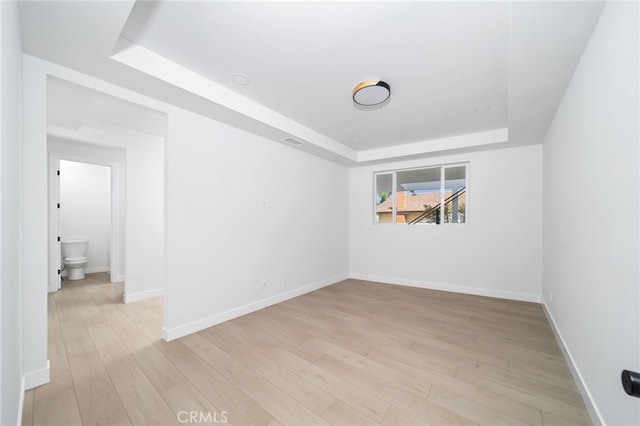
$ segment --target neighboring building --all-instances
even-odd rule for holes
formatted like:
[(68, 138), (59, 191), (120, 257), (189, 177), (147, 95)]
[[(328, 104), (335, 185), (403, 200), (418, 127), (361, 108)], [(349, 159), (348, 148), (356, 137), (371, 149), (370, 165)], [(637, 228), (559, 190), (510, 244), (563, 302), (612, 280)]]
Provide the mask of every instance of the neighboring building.
[[(396, 223), (401, 224), (407, 224), (418, 218), (431, 209), (433, 213), (419, 223), (436, 223), (436, 209), (432, 209), (440, 204), (440, 191), (418, 193), (407, 191), (400, 191), (395, 193), (397, 213)], [(392, 223), (393, 219), (393, 197), (391, 197), (376, 206), (376, 221), (379, 223)], [(458, 197), (458, 220), (455, 222), (464, 222), (466, 201), (466, 195), (462, 192)], [(450, 201), (445, 204), (445, 222), (453, 222), (452, 217), (452, 203)], [(446, 191), (444, 197), (446, 201), (451, 195), (452, 191)]]

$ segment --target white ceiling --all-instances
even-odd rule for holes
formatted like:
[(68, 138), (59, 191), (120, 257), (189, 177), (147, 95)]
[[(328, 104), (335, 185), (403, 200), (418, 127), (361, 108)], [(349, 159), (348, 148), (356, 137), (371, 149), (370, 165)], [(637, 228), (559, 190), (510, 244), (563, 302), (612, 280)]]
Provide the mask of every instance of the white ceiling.
[(50, 128), (60, 128), (75, 131), (80, 131), (84, 128), (91, 127), (118, 129), (123, 129), (137, 133), (161, 138), (166, 136), (166, 114), (72, 83), (57, 78), (49, 77), (47, 84), (47, 123)]
[[(602, 2), (176, 2), (20, 2), (23, 51), (278, 141), (289, 135), (306, 142), (299, 148), (347, 164), (440, 154), (445, 151), (502, 147), (541, 143), (601, 10)], [(359, 81), (378, 77), (391, 84), (391, 100), (380, 106), (371, 108), (355, 107), (350, 92)], [(136, 126), (121, 109), (93, 104), (91, 119)], [(251, 84), (240, 86), (231, 77), (238, 72), (247, 76)], [(75, 95), (55, 97), (60, 103), (76, 99), (75, 106), (82, 105)], [(81, 119), (67, 114), (64, 119), (72, 126)], [(474, 112), (485, 105), (490, 108), (484, 113)], [(48, 106), (69, 111), (64, 104)]]
[[(357, 150), (374, 148), (507, 127), (507, 106), (510, 23), (510, 3), (372, 3), (365, 7), (360, 3), (174, 3), (137, 3), (123, 34), (127, 39), (190, 69)], [(356, 108), (351, 97), (352, 87), (367, 78), (382, 78), (392, 86), (391, 102), (381, 108)], [(231, 78), (236, 73), (246, 74), (252, 83), (239, 87)], [(475, 114), (473, 109), (486, 103), (493, 108), (485, 114)]]

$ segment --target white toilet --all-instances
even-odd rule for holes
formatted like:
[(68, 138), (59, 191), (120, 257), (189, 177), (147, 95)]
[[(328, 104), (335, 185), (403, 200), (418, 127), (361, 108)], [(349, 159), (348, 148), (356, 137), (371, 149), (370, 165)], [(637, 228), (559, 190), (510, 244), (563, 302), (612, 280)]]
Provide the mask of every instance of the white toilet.
[(65, 241), (61, 241), (61, 249), (64, 268), (68, 272), (67, 279), (70, 280), (77, 280), (85, 278), (85, 267), (88, 262), (87, 254), (88, 242), (87, 240), (67, 240)]

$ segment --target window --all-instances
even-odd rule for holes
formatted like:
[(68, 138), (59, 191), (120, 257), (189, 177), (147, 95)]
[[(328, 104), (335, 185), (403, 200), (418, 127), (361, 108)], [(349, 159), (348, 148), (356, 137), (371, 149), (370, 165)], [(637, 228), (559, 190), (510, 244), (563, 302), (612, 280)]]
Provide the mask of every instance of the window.
[(457, 164), (444, 166), (375, 173), (375, 194), (374, 198), (375, 218), (375, 223), (390, 223), (412, 225), (455, 223), (465, 223), (467, 219), (467, 200), (468, 196), (467, 183), (467, 164)]

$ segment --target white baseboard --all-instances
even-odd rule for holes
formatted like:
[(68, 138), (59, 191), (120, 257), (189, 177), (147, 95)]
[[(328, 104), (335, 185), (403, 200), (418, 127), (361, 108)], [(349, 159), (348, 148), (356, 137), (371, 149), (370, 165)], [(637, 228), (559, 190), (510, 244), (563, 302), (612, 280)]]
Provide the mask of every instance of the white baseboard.
[(25, 383), (25, 389), (27, 390), (48, 383), (50, 380), (50, 367), (49, 360), (48, 360), (45, 368), (27, 373), (24, 375)]
[(17, 418), (17, 425), (22, 425), (22, 417), (24, 405), (24, 401), (26, 389), (26, 381), (24, 375), (21, 379), (20, 397), (19, 400)]
[(347, 274), (344, 274), (320, 281), (292, 290), (235, 308), (210, 316), (175, 327), (169, 328), (163, 327), (163, 338), (167, 341), (171, 341), (218, 324), (290, 299), (342, 281), (348, 278)]
[(98, 267), (86, 268), (85, 271), (86, 274), (96, 273), (105, 272), (109, 272), (109, 268), (105, 266), (101, 266), (103, 267)]
[(398, 278), (370, 275), (357, 273), (350, 273), (348, 278), (382, 283), (407, 286), (428, 289), (467, 294), (490, 297), (530, 302), (541, 303), (541, 298), (539, 294), (534, 294), (514, 292), (500, 290), (462, 286), (456, 285), (421, 281)]
[(576, 364), (554, 319), (544, 300), (542, 302), (545, 313), (548, 319), (557, 341), (569, 366), (571, 373), (581, 395), (592, 421), (594, 425), (603, 425), (605, 424), (599, 411), (594, 403), (591, 395)]
[(124, 274), (120, 274), (122, 275), (117, 275), (116, 277), (111, 279), (112, 284), (113, 283), (117, 282), (121, 282), (125, 281), (126, 277)]
[(127, 294), (126, 292), (123, 296), (124, 303), (129, 303), (136, 302), (142, 300), (165, 295), (164, 294), (164, 288), (159, 288), (155, 289), (141, 292)]
[[(99, 273), (102, 272), (108, 272), (110, 271), (108, 267), (99, 267), (85, 268), (85, 274)], [(68, 276), (68, 272), (66, 269), (62, 271), (61, 275), (62, 277), (66, 277)]]

